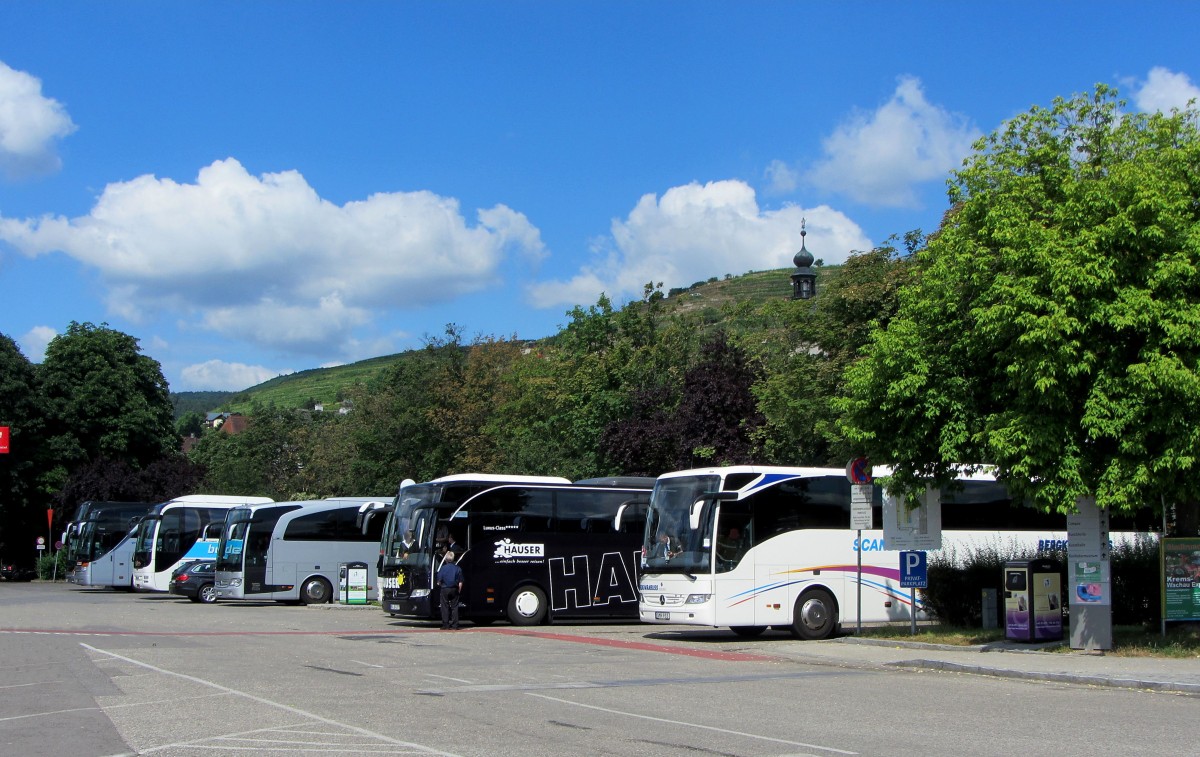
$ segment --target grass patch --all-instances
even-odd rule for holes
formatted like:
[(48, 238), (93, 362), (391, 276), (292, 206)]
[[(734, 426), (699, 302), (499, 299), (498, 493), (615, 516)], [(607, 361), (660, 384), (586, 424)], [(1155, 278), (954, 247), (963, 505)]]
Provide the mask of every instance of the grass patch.
[[(1106, 654), (1123, 657), (1200, 658), (1200, 623), (1170, 623), (1167, 628), (1167, 636), (1163, 636), (1158, 628), (1148, 629), (1138, 626), (1118, 626), (1113, 629), (1114, 648)], [(934, 625), (918, 625), (916, 636), (912, 635), (909, 626), (885, 626), (864, 628), (861, 635), (865, 638), (965, 646), (972, 646), (1002, 641), (1006, 638), (1003, 629), (960, 628), (961, 627)], [(1066, 643), (1049, 651), (1073, 652)]]

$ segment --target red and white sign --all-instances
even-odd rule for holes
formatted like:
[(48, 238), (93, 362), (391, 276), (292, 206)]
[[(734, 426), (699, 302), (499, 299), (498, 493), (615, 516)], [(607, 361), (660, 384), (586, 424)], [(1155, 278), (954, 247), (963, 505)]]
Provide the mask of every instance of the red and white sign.
[(6, 426), (0, 426), (0, 454), (7, 454), (10, 450), (10, 427)]

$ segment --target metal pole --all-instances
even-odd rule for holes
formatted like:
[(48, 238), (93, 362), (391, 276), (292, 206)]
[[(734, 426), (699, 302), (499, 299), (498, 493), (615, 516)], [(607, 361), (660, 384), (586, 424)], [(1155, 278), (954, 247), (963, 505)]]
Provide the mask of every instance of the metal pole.
[(912, 588), (910, 591), (911, 605), (911, 635), (915, 636), (917, 633), (917, 621), (916, 617), (917, 611), (917, 603), (916, 588)]
[[(1160, 584), (1165, 584), (1165, 574), (1164, 554), (1162, 546), (1163, 542), (1167, 535), (1167, 514), (1165, 504), (1165, 495), (1160, 495), (1160, 500), (1162, 511), (1163, 525), (1160, 537), (1160, 556), (1159, 560), (1160, 566)], [(1160, 616), (1161, 636), (1165, 639), (1167, 634), (1166, 627), (1166, 609), (1163, 605), (1160, 609)], [(1163, 588), (1160, 592), (1166, 592)]]
[(857, 530), (857, 542), (858, 546), (857, 553), (857, 604), (856, 627), (856, 634), (861, 635), (862, 628), (861, 621), (862, 593), (862, 530)]

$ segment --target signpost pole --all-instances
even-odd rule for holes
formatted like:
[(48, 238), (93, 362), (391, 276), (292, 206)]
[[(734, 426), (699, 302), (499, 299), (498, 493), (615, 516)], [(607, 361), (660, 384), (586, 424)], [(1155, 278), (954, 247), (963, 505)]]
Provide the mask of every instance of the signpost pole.
[(862, 604), (862, 530), (857, 530), (857, 543), (859, 547), (857, 551), (857, 600), (856, 623), (856, 635), (861, 636), (862, 630), (861, 616)]
[(911, 610), (910, 614), (911, 618), (911, 635), (915, 636), (917, 633), (917, 621), (916, 617), (917, 609), (917, 589), (913, 587), (910, 591)]
[(873, 528), (872, 492), (873, 488), (870, 464), (865, 457), (850, 460), (846, 467), (846, 474), (851, 487), (850, 505), (851, 525), (857, 532), (856, 546), (857, 560), (857, 597), (856, 632), (861, 636), (862, 628), (862, 532), (864, 528), (869, 529)]
[(910, 588), (910, 604), (911, 634), (915, 636), (917, 632), (916, 614), (918, 609), (917, 600), (917, 589), (927, 587), (927, 555), (926, 551), (902, 550), (900, 554), (900, 588)]

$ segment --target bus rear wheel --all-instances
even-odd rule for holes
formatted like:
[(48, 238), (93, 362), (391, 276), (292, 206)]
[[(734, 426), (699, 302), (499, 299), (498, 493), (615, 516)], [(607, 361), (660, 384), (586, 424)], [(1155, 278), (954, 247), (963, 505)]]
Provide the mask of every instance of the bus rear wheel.
[(540, 624), (546, 616), (546, 596), (537, 586), (524, 586), (515, 591), (510, 597), (507, 608), (507, 614), (510, 621), (513, 625), (527, 626)]
[(318, 577), (314, 577), (306, 580), (302, 586), (300, 593), (300, 601), (306, 605), (327, 603), (331, 601), (332, 597), (332, 589), (329, 583), (325, 579)]
[(838, 624), (838, 612), (834, 597), (825, 589), (812, 589), (799, 597), (795, 605), (792, 632), (798, 638), (808, 640), (817, 640), (829, 638)]

